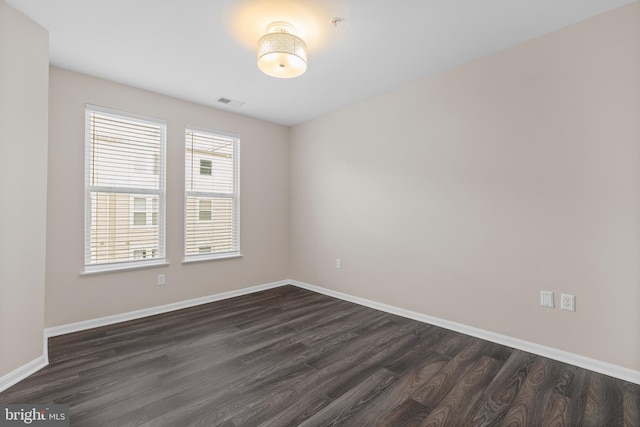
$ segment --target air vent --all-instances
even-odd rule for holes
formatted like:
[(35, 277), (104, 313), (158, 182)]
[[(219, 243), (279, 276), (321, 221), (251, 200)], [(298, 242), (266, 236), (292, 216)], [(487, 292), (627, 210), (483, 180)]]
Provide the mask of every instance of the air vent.
[(216, 101), (233, 107), (241, 107), (245, 105), (245, 103), (240, 101), (235, 100), (223, 97), (221, 97)]

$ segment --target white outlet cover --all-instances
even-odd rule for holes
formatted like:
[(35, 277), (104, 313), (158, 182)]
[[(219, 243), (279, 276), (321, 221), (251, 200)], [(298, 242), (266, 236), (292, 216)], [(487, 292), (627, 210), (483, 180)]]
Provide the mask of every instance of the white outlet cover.
[(541, 299), (540, 302), (541, 306), (550, 308), (554, 308), (554, 295), (553, 291), (541, 291), (540, 294)]
[(574, 295), (566, 294), (561, 294), (561, 308), (562, 310), (571, 311), (575, 311), (575, 297)]

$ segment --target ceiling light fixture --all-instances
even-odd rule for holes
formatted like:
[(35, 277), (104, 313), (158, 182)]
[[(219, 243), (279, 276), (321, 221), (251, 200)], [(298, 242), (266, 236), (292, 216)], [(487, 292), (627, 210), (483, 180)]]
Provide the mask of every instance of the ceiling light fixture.
[(305, 42), (295, 35), (295, 30), (293, 26), (285, 22), (274, 22), (267, 27), (267, 33), (259, 39), (257, 49), (257, 64), (261, 71), (270, 76), (281, 78), (289, 78), (296, 77), (304, 73), (307, 68), (307, 48)]

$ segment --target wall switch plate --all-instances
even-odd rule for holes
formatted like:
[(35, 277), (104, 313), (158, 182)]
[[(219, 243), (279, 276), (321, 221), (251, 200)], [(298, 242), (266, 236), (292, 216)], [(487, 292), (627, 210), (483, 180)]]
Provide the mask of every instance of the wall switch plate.
[(336, 260), (336, 269), (341, 269), (342, 267), (342, 262), (340, 258), (339, 258), (337, 259)]
[(541, 306), (550, 308), (554, 308), (554, 293), (551, 291), (541, 291), (540, 294), (540, 298), (541, 298), (540, 302)]
[(157, 277), (157, 285), (164, 285), (165, 283), (165, 274), (158, 274)]
[(561, 308), (562, 310), (571, 311), (575, 311), (575, 297), (574, 295), (566, 294), (561, 294)]

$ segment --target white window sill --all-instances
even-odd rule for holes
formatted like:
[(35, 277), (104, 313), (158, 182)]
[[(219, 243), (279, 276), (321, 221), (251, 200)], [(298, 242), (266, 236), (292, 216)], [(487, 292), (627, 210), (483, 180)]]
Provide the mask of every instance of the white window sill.
[(81, 272), (80, 276), (84, 276), (108, 273), (151, 268), (165, 267), (169, 265), (169, 262), (165, 259), (160, 259), (149, 262), (131, 263), (123, 263), (109, 264), (90, 266), (85, 266), (85, 269)]
[(201, 262), (222, 260), (226, 260), (238, 258), (242, 258), (244, 256), (238, 252), (232, 252), (234, 253), (215, 254), (199, 255), (195, 255), (191, 257), (187, 258), (182, 261), (183, 264), (197, 263)]

